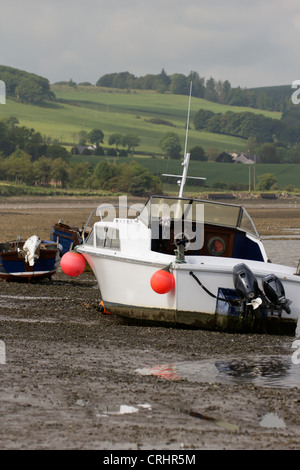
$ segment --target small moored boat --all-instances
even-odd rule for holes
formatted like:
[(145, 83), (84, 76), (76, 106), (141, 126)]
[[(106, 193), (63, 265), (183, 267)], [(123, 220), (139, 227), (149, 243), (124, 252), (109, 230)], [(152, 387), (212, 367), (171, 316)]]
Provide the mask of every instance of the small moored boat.
[[(61, 245), (63, 254), (71, 250), (76, 246), (82, 243), (83, 239), (83, 229), (79, 228), (79, 227), (66, 224), (61, 220), (53, 224), (50, 229), (50, 240)], [(89, 228), (86, 228), (85, 236), (87, 236), (89, 232)]]
[(59, 267), (61, 255), (61, 247), (56, 243), (49, 241), (42, 241), (38, 236), (34, 235), (26, 240), (22, 240), (19, 236), (16, 240), (2, 243), (0, 243), (0, 278), (6, 281), (25, 281), (29, 282), (33, 279), (38, 279), (51, 278)]

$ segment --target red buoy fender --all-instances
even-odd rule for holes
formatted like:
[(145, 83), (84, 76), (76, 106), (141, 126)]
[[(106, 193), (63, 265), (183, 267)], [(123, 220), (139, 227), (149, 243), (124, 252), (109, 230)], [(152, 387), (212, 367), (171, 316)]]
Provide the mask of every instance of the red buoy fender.
[(161, 269), (161, 270), (156, 271), (152, 276), (150, 282), (150, 284), (152, 288), (156, 293), (160, 294), (164, 294), (170, 292), (175, 286), (175, 279), (173, 275), (173, 274), (166, 270)]
[(62, 256), (60, 264), (62, 271), (67, 275), (73, 277), (75, 277), (81, 274), (84, 270), (86, 266), (86, 261), (83, 255), (75, 252), (69, 251)]

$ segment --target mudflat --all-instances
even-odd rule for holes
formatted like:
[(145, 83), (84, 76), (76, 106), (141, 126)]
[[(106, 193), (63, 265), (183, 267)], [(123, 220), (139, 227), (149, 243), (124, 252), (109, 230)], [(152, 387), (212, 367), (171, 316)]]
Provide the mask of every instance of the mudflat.
[[(31, 283), (0, 282), (0, 345), (6, 357), (0, 365), (1, 382), (0, 389), (0, 449), (23, 449), (159, 450), (246, 449), (299, 449), (300, 435), (300, 374), (291, 385), (288, 381), (288, 369), (292, 362), (294, 337), (248, 334), (235, 334), (129, 322), (114, 316), (101, 314), (98, 308), (99, 290), (93, 274), (87, 271), (77, 278), (69, 278), (59, 270), (50, 281)], [(61, 219), (66, 223), (79, 226), (84, 225), (90, 213), (101, 201), (89, 198), (36, 199), (0, 200), (1, 241), (11, 240), (20, 235), (25, 238), (35, 234), (47, 240), (51, 224)], [(286, 229), (300, 228), (300, 213), (298, 205), (286, 204), (282, 207), (249, 203), (247, 208), (261, 235), (275, 234)], [(233, 360), (244, 366), (240, 374), (229, 372), (228, 379), (220, 382), (215, 364), (232, 364)], [(263, 384), (270, 368), (283, 376), (280, 385), (276, 381)], [(204, 365), (213, 365), (212, 374)], [(266, 417), (274, 417), (266, 424)]]

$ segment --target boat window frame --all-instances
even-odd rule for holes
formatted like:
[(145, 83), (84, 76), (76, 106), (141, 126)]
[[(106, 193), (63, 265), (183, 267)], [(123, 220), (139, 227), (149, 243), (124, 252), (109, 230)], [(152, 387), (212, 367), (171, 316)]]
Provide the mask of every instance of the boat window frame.
[[(188, 208), (192, 204), (204, 204), (204, 224), (219, 225), (219, 226), (235, 228), (246, 232), (257, 238), (260, 238), (255, 226), (250, 216), (247, 211), (243, 206), (235, 204), (203, 200), (192, 198), (181, 198), (169, 196), (151, 196), (147, 201), (137, 218), (149, 228), (151, 228), (151, 224), (155, 217), (153, 210), (155, 200), (161, 201), (161, 204), (168, 204), (168, 201), (173, 204), (177, 201), (182, 201), (183, 204), (187, 204)], [(222, 209), (229, 208), (232, 210), (236, 210), (236, 215), (234, 218), (234, 223), (228, 224), (211, 220), (207, 220), (205, 217), (205, 207), (221, 207)], [(184, 214), (182, 214), (182, 218), (184, 218)]]
[[(114, 226), (104, 225), (100, 225), (96, 224), (95, 239), (95, 246), (96, 248), (100, 248), (116, 250), (120, 250), (120, 238), (119, 229)], [(99, 238), (98, 236), (98, 231), (104, 231), (104, 235), (102, 239), (99, 235)]]
[[(88, 237), (85, 241), (84, 244), (89, 246), (93, 246), (94, 248), (109, 249), (116, 251), (120, 251), (121, 247), (120, 236), (120, 231), (117, 227), (106, 225), (102, 225), (95, 223), (93, 228)], [(103, 238), (97, 235), (98, 231), (103, 231)]]

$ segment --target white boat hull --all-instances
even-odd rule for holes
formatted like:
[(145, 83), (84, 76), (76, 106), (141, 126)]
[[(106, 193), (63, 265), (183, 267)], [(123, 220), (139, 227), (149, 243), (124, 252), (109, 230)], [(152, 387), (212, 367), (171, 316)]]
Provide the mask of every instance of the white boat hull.
[[(223, 303), (216, 299), (220, 293), (220, 289), (234, 290), (232, 268), (243, 260), (224, 258), (201, 257), (201, 264), (195, 259), (190, 263), (172, 263), (170, 270), (175, 278), (175, 288), (165, 294), (158, 294), (151, 288), (150, 279), (157, 270), (166, 267), (165, 259), (162, 263), (138, 259), (126, 259), (119, 257), (117, 253), (113, 255), (89, 253), (81, 251), (92, 268), (98, 282), (101, 292), (101, 297), (107, 310), (113, 313), (129, 318), (168, 322), (204, 328), (228, 330), (239, 330), (257, 325), (252, 316), (246, 319), (237, 313), (231, 314), (226, 306), (228, 302)], [(283, 284), (286, 294), (286, 298), (291, 300), (291, 314), (282, 311), (280, 318), (276, 312), (269, 312), (268, 321), (263, 321), (264, 329), (285, 332), (289, 330), (294, 331), (297, 320), (300, 315), (300, 277), (294, 274), (294, 268), (269, 263), (251, 261), (247, 263), (260, 284), (262, 278), (268, 274), (276, 274)], [(191, 271), (212, 295), (208, 294), (196, 281), (191, 275)]]
[[(135, 219), (113, 217), (113, 221), (99, 220), (86, 241), (75, 249), (84, 256), (91, 267), (98, 281), (102, 300), (106, 310), (130, 318), (169, 322), (215, 329), (241, 329), (248, 323), (256, 328), (258, 322), (293, 325), (293, 330), (300, 314), (300, 282), (299, 269), (270, 263), (251, 219), (243, 207), (237, 205), (207, 202), (193, 199), (152, 196)], [(171, 286), (167, 293), (157, 294), (164, 289), (152, 287), (151, 277), (160, 269), (170, 270), (176, 286)], [(261, 279), (271, 275), (276, 287), (268, 299), (265, 288), (272, 290), (266, 279)], [(245, 274), (236, 272), (240, 264), (245, 270)]]

